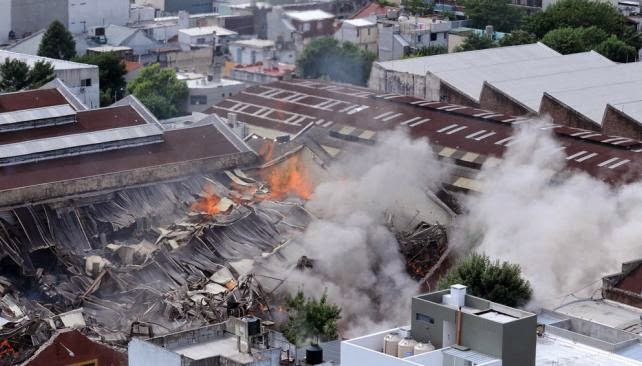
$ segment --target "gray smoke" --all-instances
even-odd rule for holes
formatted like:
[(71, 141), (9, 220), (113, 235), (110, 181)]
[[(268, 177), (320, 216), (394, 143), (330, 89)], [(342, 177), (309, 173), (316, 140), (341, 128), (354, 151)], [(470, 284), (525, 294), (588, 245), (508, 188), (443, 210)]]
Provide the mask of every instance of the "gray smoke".
[(561, 305), (567, 295), (591, 284), (590, 289), (595, 289), (603, 275), (617, 271), (621, 262), (642, 257), (642, 231), (639, 226), (642, 219), (642, 184), (636, 183), (615, 188), (582, 172), (565, 173), (551, 180), (552, 173), (564, 169), (565, 156), (550, 132), (540, 130), (538, 122), (526, 124), (517, 134), (517, 143), (509, 147), (502, 164), (482, 169), (483, 193), (464, 197), (464, 205), (469, 212), (458, 219), (454, 240), (461, 249), (475, 248), (491, 257), (519, 264), (534, 288), (534, 301), (532, 307)]
[(411, 140), (403, 131), (396, 131), (380, 137), (380, 142), (375, 146), (345, 154), (331, 169), (330, 174), (332, 178), (318, 186), (306, 207), (321, 219), (311, 223), (299, 241), (303, 253), (316, 261), (314, 271), (293, 272), (286, 285), (291, 292), (303, 287), (307, 295), (317, 295), (326, 290), (330, 301), (342, 306), (344, 336), (355, 335), (367, 330), (383, 329), (408, 323), (410, 298), (418, 292), (417, 283), (406, 274), (405, 265), (394, 236), (386, 225), (387, 214), (392, 214), (396, 225), (407, 224), (418, 209), (431, 218), (439, 212), (427, 193), (436, 187), (446, 172), (437, 160), (426, 140)]

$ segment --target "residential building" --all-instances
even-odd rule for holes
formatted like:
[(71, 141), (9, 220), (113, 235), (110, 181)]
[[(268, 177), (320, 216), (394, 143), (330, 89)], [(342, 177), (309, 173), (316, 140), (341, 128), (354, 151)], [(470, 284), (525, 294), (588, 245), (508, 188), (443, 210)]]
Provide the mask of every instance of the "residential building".
[(25, 37), (46, 27), (55, 20), (59, 21), (68, 26), (69, 12), (68, 0), (1, 0), (0, 5), (0, 44), (6, 43), (10, 40)]
[(133, 338), (129, 344), (128, 348), (129, 366), (183, 366), (196, 365), (275, 366), (280, 365), (282, 344), (287, 343), (275, 338), (275, 333), (267, 331), (261, 324), (260, 319), (253, 317), (246, 317), (241, 319), (231, 318), (225, 322), (191, 330), (172, 333), (166, 335), (145, 340)]
[(350, 42), (355, 44), (360, 48), (366, 51), (372, 52), (376, 55), (378, 52), (378, 45), (379, 35), (377, 23), (363, 18), (356, 19), (344, 20), (334, 36), (338, 40), (344, 42)]
[(218, 14), (214, 13), (194, 14), (190, 14), (185, 11), (181, 11), (175, 16), (169, 16), (157, 17), (133, 23), (130, 25), (132, 28), (141, 29), (150, 37), (162, 43), (166, 43), (175, 39), (178, 35), (178, 31), (182, 29), (198, 27), (205, 27), (219, 25)]
[(437, 46), (447, 47), (448, 43), (448, 33), (453, 26), (453, 22), (432, 18), (404, 17), (396, 19), (379, 18), (379, 32), (378, 53), (380, 61), (397, 60), (410, 53), (424, 47)]
[(620, 273), (609, 275), (602, 278), (602, 296), (607, 299), (615, 301), (640, 308), (642, 308), (642, 260), (639, 259), (623, 263), (622, 268)]
[[(174, 129), (163, 128), (152, 114), (133, 96), (128, 96), (109, 107), (97, 109), (87, 109), (62, 83), (47, 89), (4, 94), (0, 95), (0, 157), (0, 206), (5, 207), (32, 202), (63, 200), (80, 195), (85, 196), (118, 189), (161, 182), (223, 169), (254, 160), (257, 156), (223, 125), (206, 124)], [(193, 144), (196, 140), (209, 142), (206, 144)]]
[(229, 52), (232, 58), (232, 61), (241, 65), (252, 65), (258, 62), (263, 62), (267, 60), (267, 58), (274, 57), (275, 53), (275, 42), (270, 40), (252, 39), (248, 40), (238, 40), (229, 44)]
[(198, 73), (206, 73), (210, 70), (213, 60), (213, 53), (211, 47), (195, 47), (183, 48), (177, 44), (168, 44), (161, 47), (151, 49), (149, 55), (145, 59), (145, 63), (158, 63), (163, 67), (172, 68), (178, 70), (189, 70)]
[[(515, 132), (518, 127), (533, 121), (528, 118), (453, 103), (427, 100), (395, 93), (381, 92), (355, 86), (315, 80), (294, 79), (249, 87), (241, 93), (226, 99), (208, 109), (206, 113), (224, 116), (231, 112), (236, 113), (239, 121), (246, 124), (251, 133), (268, 138), (287, 135), (292, 139), (307, 138), (308, 132), (335, 141), (370, 144), (386, 131), (397, 128), (406, 128), (412, 136), (428, 138), (438, 156), (449, 159), (458, 169), (443, 182), (447, 189), (458, 191), (478, 191), (484, 189), (476, 177), (476, 171), (487, 162), (500, 162), (508, 147), (518, 143)], [(570, 169), (582, 171), (596, 178), (610, 183), (626, 181), (639, 173), (641, 168), (636, 163), (638, 149), (642, 148), (642, 141), (597, 133), (586, 130), (551, 124), (539, 127), (550, 131), (564, 148), (566, 166)], [(468, 58), (468, 62), (485, 62), (484, 57)], [(333, 146), (332, 157), (343, 148)], [(459, 171), (463, 167), (466, 173)]]
[(296, 66), (290, 64), (278, 63), (260, 63), (252, 65), (235, 65), (230, 71), (230, 78), (236, 80), (244, 82), (248, 85), (265, 84), (283, 80), (289, 80), (295, 72)]
[(107, 1), (101, 0), (68, 0), (68, 28), (70, 32), (76, 34), (89, 32), (94, 27), (112, 25), (123, 26), (128, 23), (130, 14), (130, 0), (111, 0)]
[(500, 41), (505, 35), (505, 33), (501, 32), (494, 31), (493, 26), (487, 26), (484, 30), (465, 27), (459, 27), (451, 29), (448, 33), (447, 38), (448, 53), (456, 52), (459, 46), (463, 44), (466, 39), (472, 34), (479, 35), (483, 35), (491, 39), (496, 42)]
[(74, 329), (64, 329), (58, 331), (44, 344), (40, 347), (32, 357), (25, 361), (22, 365), (27, 366), (59, 366), (80, 365), (123, 366), (127, 366), (127, 357), (126, 353), (90, 339), (79, 331)]
[(287, 10), (282, 7), (273, 7), (267, 14), (267, 39), (272, 40), (278, 43), (285, 42), (290, 44), (298, 55), (310, 40), (317, 37), (326, 36), (332, 36), (335, 31), (335, 16), (322, 10)]
[(181, 11), (186, 11), (193, 14), (206, 13), (211, 13), (213, 10), (213, 2), (210, 0), (135, 0), (135, 3), (139, 5), (150, 6), (164, 13), (175, 14)]
[(179, 80), (184, 80), (187, 84), (189, 92), (184, 110), (189, 113), (198, 112), (203, 112), (212, 105), (217, 103), (224, 99), (234, 95), (245, 89), (246, 85), (242, 81), (221, 78), (218, 75), (218, 78), (210, 74), (205, 74), (182, 72), (177, 73)]
[(375, 365), (388, 366), (512, 365), (561, 366), (582, 365), (609, 366), (642, 365), (639, 349), (640, 345), (637, 335), (611, 328), (607, 326), (551, 311), (544, 311), (538, 315), (494, 303), (466, 294), (466, 286), (454, 285), (451, 289), (413, 297), (410, 327), (400, 327), (359, 337), (341, 342), (341, 366)]
[(182, 48), (188, 48), (191, 46), (197, 46), (214, 45), (217, 47), (227, 48), (229, 43), (238, 36), (238, 33), (216, 26), (207, 26), (209, 27), (186, 28), (178, 31), (178, 41)]
[(153, 21), (156, 16), (156, 9), (150, 6), (138, 5), (140, 4), (132, 3), (130, 4), (129, 23), (127, 24), (135, 24), (144, 22)]
[(370, 2), (364, 6), (360, 9), (354, 14), (349, 18), (354, 19), (361, 19), (365, 18), (372, 21), (376, 21), (378, 18), (390, 16), (391, 19), (396, 19), (399, 14), (399, 8), (397, 7), (382, 5), (377, 2)]
[(4, 50), (0, 50), (0, 60), (10, 59), (15, 60), (20, 60), (32, 66), (38, 61), (44, 61), (48, 62), (53, 66), (55, 76), (67, 86), (71, 92), (87, 106), (91, 108), (95, 108), (99, 107), (100, 98), (99, 77), (99, 71), (97, 66), (55, 59), (51, 59), (37, 56), (16, 53)]

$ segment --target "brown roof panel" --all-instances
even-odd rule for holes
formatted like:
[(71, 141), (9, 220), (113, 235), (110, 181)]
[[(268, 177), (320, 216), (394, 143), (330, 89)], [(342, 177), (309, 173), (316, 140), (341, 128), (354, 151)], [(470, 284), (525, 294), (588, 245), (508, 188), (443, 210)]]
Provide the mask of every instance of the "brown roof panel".
[(0, 113), (12, 112), (20, 110), (46, 107), (58, 105), (69, 104), (63, 95), (57, 89), (41, 89), (43, 90), (21, 91), (22, 92), (9, 93), (0, 95)]

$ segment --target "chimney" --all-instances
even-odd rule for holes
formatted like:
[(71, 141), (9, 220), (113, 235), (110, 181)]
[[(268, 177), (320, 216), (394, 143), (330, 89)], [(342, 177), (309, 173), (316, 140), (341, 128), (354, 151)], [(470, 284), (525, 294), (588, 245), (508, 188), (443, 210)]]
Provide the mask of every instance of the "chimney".
[(231, 128), (235, 128), (237, 125), (237, 114), (235, 113), (230, 112), (227, 116), (227, 122), (229, 127)]

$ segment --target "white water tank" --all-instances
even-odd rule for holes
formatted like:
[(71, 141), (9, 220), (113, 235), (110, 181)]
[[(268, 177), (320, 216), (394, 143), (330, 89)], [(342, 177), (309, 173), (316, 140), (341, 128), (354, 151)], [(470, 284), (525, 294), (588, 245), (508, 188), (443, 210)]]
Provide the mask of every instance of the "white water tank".
[(384, 337), (383, 348), (383, 352), (386, 354), (396, 357), (398, 352), (398, 345), (401, 339), (398, 332), (392, 332), (390, 333)]
[(398, 347), (397, 357), (402, 358), (408, 357), (413, 355), (414, 353), (414, 347), (416, 346), (417, 342), (411, 338), (410, 337), (406, 337), (399, 342)]
[(418, 355), (424, 353), (430, 352), (435, 350), (436, 349), (434, 345), (429, 341), (428, 343), (417, 343), (414, 347), (414, 355)]
[(464, 307), (465, 303), (466, 290), (467, 288), (466, 286), (459, 284), (455, 284), (450, 287), (450, 291), (451, 303), (456, 307)]

